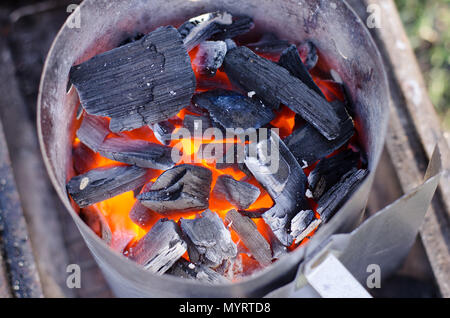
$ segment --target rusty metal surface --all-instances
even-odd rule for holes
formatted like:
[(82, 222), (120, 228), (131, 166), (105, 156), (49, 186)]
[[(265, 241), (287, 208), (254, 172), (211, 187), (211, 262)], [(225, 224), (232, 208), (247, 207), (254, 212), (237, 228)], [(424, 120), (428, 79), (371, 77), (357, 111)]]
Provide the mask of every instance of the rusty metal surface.
[(29, 239), (29, 235), (12, 173), (7, 146), (3, 133), (3, 128), (0, 121), (0, 236), (2, 249), (8, 274), (10, 287), (14, 296), (18, 298), (43, 297), (43, 294), (38, 273)]

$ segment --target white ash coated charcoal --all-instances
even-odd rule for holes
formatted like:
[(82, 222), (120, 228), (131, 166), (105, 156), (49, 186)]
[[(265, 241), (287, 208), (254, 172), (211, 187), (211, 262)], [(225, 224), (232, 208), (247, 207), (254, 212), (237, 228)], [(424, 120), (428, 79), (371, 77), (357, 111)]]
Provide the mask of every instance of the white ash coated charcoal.
[(337, 113), (341, 121), (339, 136), (333, 140), (329, 140), (322, 136), (313, 126), (308, 123), (297, 129), (289, 136), (285, 140), (286, 145), (303, 168), (310, 166), (318, 160), (326, 157), (347, 143), (354, 134), (355, 131), (353, 121), (346, 111), (344, 104), (339, 101), (334, 101), (330, 103)]
[(296, 244), (297, 242), (297, 238), (303, 234), (303, 233), (313, 221), (315, 219), (315, 215), (313, 211), (311, 210), (302, 210), (292, 219), (291, 224), (291, 235), (295, 240)]
[(313, 197), (317, 200), (334, 185), (348, 172), (353, 168), (357, 167), (359, 160), (359, 153), (353, 152), (352, 150), (348, 149), (329, 158), (325, 158), (320, 161), (308, 177), (308, 181)]
[(159, 28), (139, 40), (98, 55), (79, 65), (72, 67), (70, 74), (70, 80), (77, 89), (82, 106), (88, 114), (101, 116), (110, 117), (110, 128), (114, 133), (138, 128), (163, 121), (177, 114), (184, 106), (188, 104), (195, 90), (196, 84), (195, 74), (192, 69), (190, 58), (183, 44), (180, 34), (171, 26)]
[(180, 277), (188, 279), (194, 279), (204, 283), (215, 285), (216, 284), (227, 284), (232, 283), (220, 274), (204, 265), (197, 265), (186, 260), (181, 258), (165, 273), (171, 275)]
[(241, 181), (235, 180), (232, 176), (226, 175), (222, 175), (217, 178), (215, 186), (213, 190), (213, 194), (220, 200), (225, 200), (229, 202), (234, 206), (239, 209), (245, 210), (249, 208), (258, 198), (261, 194), (259, 188), (249, 183)]
[(245, 47), (238, 47), (229, 51), (226, 56), (223, 64), (225, 72), (232, 81), (247, 91), (254, 91), (263, 101), (275, 99), (278, 103), (282, 103), (298, 114), (317, 129), (323, 136), (329, 140), (335, 139), (339, 137), (341, 122), (334, 108), (322, 97), (297, 78), (291, 75), (288, 70), (268, 60), (257, 55), (249, 49)]
[[(289, 227), (291, 220), (298, 212), (305, 203), (305, 195), (307, 179), (302, 169), (289, 150), (276, 134), (271, 134), (270, 138), (259, 142), (256, 146), (256, 153), (251, 151), (250, 147), (247, 148), (247, 155), (245, 162), (248, 168), (259, 182), (267, 191), (275, 202), (273, 207), (263, 214), (263, 219), (281, 243), (286, 246), (290, 246), (293, 241)], [(271, 160), (267, 160), (269, 152), (268, 148), (271, 148), (270, 154)], [(278, 158), (274, 156), (278, 151)], [(274, 162), (279, 166), (273, 166)]]
[(225, 218), (225, 222), (229, 224), (227, 225), (236, 232), (243, 243), (247, 247), (251, 254), (261, 265), (266, 266), (270, 265), (272, 261), (272, 253), (271, 248), (269, 244), (266, 240), (259, 232), (255, 223), (249, 218), (240, 214), (240, 213), (235, 210), (230, 210), (227, 214)]
[(298, 51), (297, 47), (295, 45), (291, 45), (290, 47), (283, 51), (280, 57), (278, 64), (288, 70), (292, 76), (294, 76), (299, 79), (311, 89), (324, 98), (323, 92), (320, 89), (315, 83), (307, 68), (303, 63)]
[(247, 17), (238, 18), (233, 21), (233, 18), (231, 14), (227, 12), (218, 11), (216, 12), (208, 13), (192, 18), (181, 25), (178, 30), (182, 37), (186, 48), (189, 51), (201, 43), (213, 37), (216, 40), (223, 40), (243, 34), (249, 31), (253, 26), (253, 20)]
[(233, 91), (217, 89), (203, 93), (197, 94), (193, 98), (193, 103), (197, 106), (208, 110), (212, 120), (218, 123), (224, 128), (238, 128), (247, 129), (252, 128), (257, 129), (267, 124), (274, 119), (274, 114), (272, 110), (264, 105), (260, 100), (245, 96)]
[(150, 170), (134, 166), (116, 166), (114, 167), (109, 167), (93, 169), (86, 173), (72, 178), (67, 184), (66, 187), (68, 192), (77, 204), (81, 208), (103, 201), (128, 191), (134, 190), (145, 183), (151, 172)]
[(129, 258), (135, 261), (149, 271), (156, 274), (163, 274), (172, 267), (172, 266), (186, 251), (186, 242), (182, 239), (180, 231), (177, 224), (174, 221), (165, 219), (160, 219), (144, 237), (140, 239), (136, 245), (130, 249), (130, 254)]
[(237, 255), (237, 247), (231, 238), (231, 234), (222, 221), (222, 220), (216, 213), (209, 210), (207, 210), (198, 217), (194, 219), (181, 219), (180, 222), (181, 228), (188, 244), (188, 249), (189, 259), (196, 264), (202, 264), (215, 268), (224, 262), (222, 261), (233, 258)]
[(345, 203), (349, 197), (356, 189), (360, 185), (364, 179), (368, 174), (368, 170), (354, 168), (347, 173), (341, 178), (339, 182), (332, 187), (326, 192), (322, 196), (318, 202), (318, 206), (317, 211), (320, 215), (322, 221), (327, 222), (338, 210)]
[(311, 41), (306, 41), (302, 43), (301, 43), (298, 48), (300, 56), (303, 62), (303, 63), (308, 70), (310, 70), (316, 66), (318, 62), (319, 58), (316, 47), (315, 46)]
[(219, 68), (221, 67), (227, 51), (227, 44), (223, 41), (206, 41), (201, 43), (198, 47), (198, 51), (193, 61), (194, 70), (196, 70), (200, 75), (209, 76), (214, 76)]
[(313, 220), (306, 228), (306, 229), (296, 236), (294, 236), (295, 240), (295, 244), (299, 244), (300, 243), (306, 238), (310, 237), (311, 233), (316, 229), (319, 227), (322, 222), (322, 220), (320, 219), (313, 219)]
[(142, 204), (153, 211), (163, 215), (170, 215), (174, 213), (180, 213), (200, 211), (208, 208), (209, 204), (209, 197), (212, 179), (212, 172), (208, 169), (203, 167), (185, 164), (182, 164), (166, 171), (162, 173), (151, 187), (150, 191), (140, 194), (138, 198)]

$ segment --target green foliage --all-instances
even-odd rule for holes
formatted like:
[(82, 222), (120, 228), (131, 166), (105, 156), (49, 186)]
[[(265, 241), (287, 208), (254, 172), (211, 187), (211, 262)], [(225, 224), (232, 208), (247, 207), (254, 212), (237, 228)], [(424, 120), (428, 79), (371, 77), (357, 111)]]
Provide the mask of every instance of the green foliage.
[(414, 49), (428, 86), (428, 90), (432, 101), (443, 120), (445, 129), (450, 130), (450, 0), (395, 0), (412, 45)]

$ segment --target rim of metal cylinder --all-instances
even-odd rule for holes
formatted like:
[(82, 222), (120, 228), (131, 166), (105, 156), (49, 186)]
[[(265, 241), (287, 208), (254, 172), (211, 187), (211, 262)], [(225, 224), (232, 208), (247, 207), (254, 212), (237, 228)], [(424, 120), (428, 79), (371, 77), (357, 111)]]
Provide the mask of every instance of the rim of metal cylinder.
[[(145, 270), (123, 256), (111, 249), (98, 237), (94, 233), (79, 217), (71, 205), (66, 193), (61, 188), (56, 176), (47, 150), (46, 143), (43, 131), (43, 123), (45, 119), (42, 112), (44, 95), (44, 88), (48, 76), (51, 60), (58, 57), (58, 52), (54, 52), (58, 43), (63, 40), (69, 29), (69, 18), (59, 32), (53, 43), (46, 60), (45, 63), (40, 85), (38, 98), (37, 121), (39, 142), (44, 162), (52, 183), (64, 205), (74, 219), (89, 247), (92, 241), (108, 253), (113, 253), (122, 258), (124, 263), (135, 271), (141, 271), (145, 272)], [(324, 232), (322, 227), (306, 246), (297, 248), (296, 250), (283, 257), (270, 266), (251, 276), (245, 278), (241, 281), (231, 284), (236, 291), (242, 286), (263, 276), (268, 275), (277, 268), (296, 270), (296, 266), (302, 259), (305, 254), (320, 245), (327, 237), (323, 235)], [(374, 52), (374, 65), (380, 67), (381, 76), (379, 84), (387, 95), (385, 99), (388, 105), (389, 89), (386, 72), (385, 72), (379, 51), (369, 32), (350, 6), (344, 1), (332, 2), (342, 10), (346, 11), (347, 19), (354, 19), (360, 26), (358, 33), (369, 46), (366, 50)], [(220, 286), (228, 286), (226, 285), (219, 285), (209, 286), (194, 280), (187, 280), (182, 278), (166, 275), (158, 277), (155, 275), (154, 279), (160, 279), (165, 282), (172, 282), (175, 284), (183, 283), (189, 286), (207, 288), (212, 290)], [(90, 5), (94, 6), (93, 1), (87, 0), (81, 4), (73, 14), (85, 7)], [(371, 171), (371, 177), (365, 180), (364, 184), (360, 188), (370, 183), (373, 178), (374, 171)], [(218, 8), (224, 2), (229, 2), (228, 5), (233, 5), (234, 1), (230, 1), (224, 0), (217, 4)], [(385, 127), (382, 127), (381, 135), (386, 131)], [(330, 228), (334, 218), (327, 224)], [(337, 212), (337, 215), (348, 203)], [(376, 163), (380, 158), (375, 158)], [(279, 282), (280, 286), (284, 282)], [(375, 170), (376, 164), (372, 169)], [(151, 275), (147, 271), (146, 274)], [(86, 234), (89, 239), (86, 239)]]

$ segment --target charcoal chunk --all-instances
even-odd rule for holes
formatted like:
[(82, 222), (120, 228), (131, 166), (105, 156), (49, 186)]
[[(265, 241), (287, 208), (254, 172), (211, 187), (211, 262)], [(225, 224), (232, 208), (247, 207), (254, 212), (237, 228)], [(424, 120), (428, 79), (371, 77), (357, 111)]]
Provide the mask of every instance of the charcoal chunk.
[(303, 63), (307, 69), (307, 70), (311, 70), (313, 68), (317, 65), (319, 59), (315, 45), (310, 41), (306, 41), (300, 44), (298, 49)]
[(247, 156), (245, 160), (246, 165), (255, 177), (266, 190), (275, 202), (273, 207), (263, 214), (263, 218), (274, 234), (283, 245), (288, 246), (292, 245), (293, 237), (289, 234), (290, 230), (289, 227), (292, 219), (305, 204), (305, 195), (307, 179), (302, 169), (289, 150), (276, 134), (271, 134), (269, 139), (259, 142), (256, 146), (256, 151), (252, 152), (248, 146), (247, 151)]
[(93, 206), (89, 206), (80, 210), (80, 217), (94, 232), (96, 234), (109, 245), (112, 239), (112, 232), (107, 220), (100, 210)]
[(139, 40), (98, 55), (79, 65), (72, 67), (70, 74), (70, 79), (77, 90), (80, 97), (81, 104), (88, 114), (101, 116), (110, 117), (110, 128), (113, 132), (117, 132), (135, 129), (147, 125), (163, 121), (177, 114), (184, 106), (188, 104), (195, 90), (196, 84), (195, 75), (192, 69), (189, 56), (182, 42), (180, 34), (172, 27), (161, 27), (145, 36)]
[(232, 15), (227, 12), (219, 12), (208, 13), (192, 18), (181, 25), (178, 30), (184, 40), (185, 47), (189, 51), (191, 50), (199, 44), (213, 37), (213, 35), (215, 40), (223, 40), (228, 38), (232, 38), (238, 35), (248, 32), (253, 26), (252, 19), (245, 17), (239, 18), (234, 21)]
[(364, 169), (358, 169), (354, 168), (344, 175), (337, 184), (336, 184), (326, 192), (324, 193), (318, 202), (318, 206), (317, 211), (320, 215), (322, 221), (326, 222), (342, 207), (349, 197), (356, 189), (360, 185), (364, 179), (368, 174), (368, 170)]
[(142, 140), (124, 138), (120, 137), (121, 138), (110, 138), (104, 141), (102, 145), (98, 148), (98, 152), (105, 157), (116, 161), (144, 168), (150, 168), (164, 170), (171, 168), (175, 165), (171, 155), (172, 148)]
[(234, 206), (239, 209), (247, 209), (256, 201), (260, 194), (260, 190), (255, 186), (246, 182), (239, 181), (228, 175), (222, 175), (217, 178), (216, 184), (214, 188), (213, 193), (219, 200), (225, 200), (229, 202)]
[(313, 221), (315, 219), (315, 215), (313, 211), (311, 210), (302, 210), (292, 219), (291, 224), (291, 236), (296, 240), (296, 244), (297, 242), (298, 237), (302, 235), (303, 233)]
[(311, 89), (324, 98), (325, 97), (319, 87), (315, 83), (312, 77), (303, 63), (299, 54), (297, 47), (293, 45), (283, 51), (279, 60), (278, 64), (288, 70), (292, 76), (294, 76), (299, 79)]
[(326, 157), (347, 143), (354, 134), (355, 131), (353, 121), (347, 112), (344, 105), (338, 101), (333, 101), (331, 104), (339, 116), (341, 121), (341, 125), (339, 135), (335, 140), (328, 140), (324, 137), (310, 124), (306, 124), (298, 129), (294, 130), (292, 134), (285, 139), (286, 144), (294, 156), (301, 165), (304, 168), (313, 164), (318, 160)]
[(134, 166), (117, 166), (115, 167), (110, 167), (93, 169), (86, 173), (72, 178), (66, 185), (67, 190), (78, 206), (82, 208), (98, 202), (100, 202), (125, 192), (130, 191), (144, 184), (149, 176), (149, 170)]
[(203, 136), (203, 134), (207, 129), (212, 127), (211, 122), (209, 118), (205, 116), (198, 116), (186, 114), (184, 118), (183, 123), (183, 127), (189, 130), (191, 137), (198, 136), (196, 135)]
[(80, 141), (91, 149), (95, 152), (97, 152), (99, 148), (103, 143), (106, 138), (111, 132), (108, 127), (109, 123), (107, 119), (97, 116), (93, 116), (85, 114), (80, 127), (77, 131), (77, 136)]
[(130, 258), (151, 272), (157, 274), (163, 274), (172, 267), (172, 266), (186, 251), (186, 242), (181, 238), (181, 234), (177, 224), (174, 221), (165, 219), (160, 219), (152, 228), (135, 246), (130, 249)]
[(204, 283), (211, 284), (225, 284), (230, 283), (230, 281), (215, 271), (203, 265), (197, 265), (186, 260), (181, 258), (165, 273), (168, 274), (188, 279), (194, 279)]
[(253, 128), (257, 129), (269, 123), (274, 118), (274, 114), (272, 110), (264, 105), (261, 101), (240, 94), (236, 92), (219, 89), (195, 95), (193, 99), (194, 104), (209, 111), (211, 118), (225, 128), (239, 128), (246, 129)]
[(343, 177), (350, 170), (357, 167), (359, 160), (359, 153), (356, 153), (349, 149), (335, 155), (329, 158), (325, 158), (320, 161), (308, 177), (309, 186), (312, 192), (313, 198), (317, 200)]
[(265, 33), (258, 42), (252, 43), (247, 44), (246, 46), (251, 49), (255, 52), (260, 53), (280, 53), (284, 51), (290, 45), (289, 41), (284, 40), (280, 40), (277, 36), (271, 33)]
[[(147, 229), (151, 226), (156, 223), (160, 217), (157, 213), (149, 209), (141, 204), (139, 200), (136, 200), (129, 214), (130, 219), (136, 224), (142, 228)], [(140, 193), (144, 193), (150, 191), (151, 187), (153, 184), (152, 182), (148, 182), (141, 190)]]
[(158, 141), (162, 143), (163, 145), (167, 145), (171, 144), (172, 134), (176, 128), (174, 124), (167, 120), (151, 125), (149, 125)]
[(224, 69), (230, 79), (244, 89), (248, 91), (253, 91), (264, 101), (274, 99), (290, 108), (301, 116), (318, 130), (323, 136), (329, 140), (336, 139), (339, 135), (341, 123), (339, 118), (334, 108), (322, 97), (297, 78), (291, 75), (288, 70), (268, 60), (257, 55), (249, 49), (245, 47), (238, 47), (229, 51), (226, 56), (224, 62)]
[(166, 171), (161, 174), (152, 186), (150, 191), (141, 194), (137, 197), (143, 205), (156, 212), (163, 215), (170, 215), (174, 213), (182, 213), (200, 211), (208, 208), (209, 202), (209, 197), (212, 179), (212, 172), (208, 169), (203, 167), (184, 164), (175, 167)]
[(231, 234), (227, 228), (226, 228), (221, 219), (216, 213), (209, 210), (207, 210), (195, 219), (181, 219), (180, 222), (181, 227), (184, 234), (187, 238), (189, 259), (196, 264), (204, 264), (211, 267), (218, 267), (225, 259), (234, 258), (237, 254), (237, 247), (231, 238)]
[(299, 226), (298, 221), (302, 227), (304, 223), (298, 218), (294, 218), (291, 225), (292, 235), (293, 236), (295, 240), (295, 244), (297, 244), (301, 243), (304, 239), (309, 237), (313, 231), (317, 229), (323, 221), (320, 219), (313, 219), (306, 228), (300, 231), (298, 227)]
[(208, 76), (214, 76), (219, 68), (221, 67), (227, 51), (227, 44), (222, 41), (205, 41), (199, 45), (197, 54), (193, 62), (194, 69), (201, 75)]
[(266, 266), (270, 265), (272, 260), (272, 253), (271, 248), (269, 244), (266, 240), (259, 232), (255, 223), (249, 218), (242, 215), (235, 210), (230, 210), (227, 214), (225, 218), (225, 222), (236, 232), (243, 243), (248, 249), (252, 255), (261, 265)]

